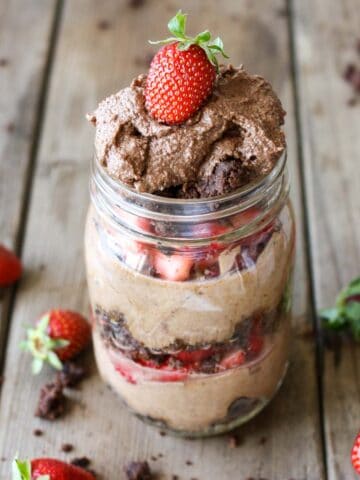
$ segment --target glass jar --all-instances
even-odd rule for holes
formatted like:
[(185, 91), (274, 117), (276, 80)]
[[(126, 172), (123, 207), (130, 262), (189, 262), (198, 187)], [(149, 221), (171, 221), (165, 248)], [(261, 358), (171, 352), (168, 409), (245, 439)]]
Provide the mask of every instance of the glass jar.
[(210, 199), (182, 200), (140, 193), (113, 179), (93, 160), (91, 179), (91, 205), (88, 214), (85, 239), (87, 274), (93, 317), (93, 334), (97, 363), (101, 376), (120, 396), (129, 408), (140, 418), (181, 435), (198, 436), (217, 434), (234, 428), (257, 414), (272, 398), (282, 381), (287, 367), (290, 326), (291, 284), (295, 237), (293, 212), (288, 197), (288, 181), (285, 153), (268, 176), (233, 193)]

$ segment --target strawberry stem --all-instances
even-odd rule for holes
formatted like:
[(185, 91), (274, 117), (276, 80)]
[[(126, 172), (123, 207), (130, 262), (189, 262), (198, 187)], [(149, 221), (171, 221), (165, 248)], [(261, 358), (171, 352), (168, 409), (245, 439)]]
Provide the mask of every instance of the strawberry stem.
[(178, 42), (177, 48), (182, 51), (185, 51), (189, 49), (191, 45), (197, 45), (204, 50), (210, 63), (215, 66), (215, 67), (218, 72), (219, 65), (216, 55), (220, 54), (225, 58), (229, 58), (225, 52), (223, 43), (220, 36), (211, 41), (211, 34), (207, 29), (194, 37), (190, 37), (185, 34), (187, 14), (183, 14), (180, 9), (175, 16), (168, 22), (168, 29), (173, 36), (164, 40), (156, 41), (148, 41), (152, 44), (166, 44), (176, 42)]
[(24, 351), (28, 351), (33, 355), (32, 372), (35, 375), (39, 373), (42, 369), (44, 362), (49, 363), (54, 369), (61, 370), (63, 366), (58, 356), (55, 352), (58, 349), (63, 348), (69, 345), (69, 341), (64, 339), (55, 339), (50, 336), (48, 332), (49, 326), (49, 315), (46, 314), (42, 317), (41, 317), (35, 328), (29, 328), (27, 331), (27, 340), (21, 342), (20, 346)]

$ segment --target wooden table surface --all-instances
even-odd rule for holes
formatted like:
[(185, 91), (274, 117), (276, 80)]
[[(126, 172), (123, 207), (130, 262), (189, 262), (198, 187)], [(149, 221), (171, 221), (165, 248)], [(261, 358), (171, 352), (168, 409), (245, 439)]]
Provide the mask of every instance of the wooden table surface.
[[(76, 446), (72, 456), (88, 455), (103, 479), (122, 479), (122, 464), (131, 459), (147, 459), (162, 452), (163, 457), (149, 462), (162, 479), (170, 479), (173, 473), (181, 479), (216, 480), (240, 479), (295, 480), (348, 480), (358, 478), (350, 466), (350, 447), (360, 425), (360, 347), (352, 344), (342, 345), (340, 362), (334, 363), (334, 353), (324, 347), (316, 316), (317, 309), (331, 305), (339, 288), (360, 273), (360, 166), (360, 105), (348, 106), (351, 90), (342, 77), (343, 68), (356, 57), (355, 44), (360, 32), (360, 0), (274, 0), (21, 0), (1, 0), (0, 9), (0, 241), (20, 253), (26, 270), (20, 284), (2, 294), (0, 305), (0, 359), (4, 375), (0, 407), (0, 480), (9, 479), (9, 462), (16, 452), (28, 457), (44, 455), (69, 459), (70, 455), (61, 452), (62, 443), (69, 442)], [(52, 377), (49, 369), (37, 378), (29, 374), (29, 358), (17, 347), (23, 336), (23, 325), (31, 322), (49, 307), (59, 306), (87, 312), (88, 306), (83, 256), (83, 230), (88, 201), (89, 162), (92, 156), (94, 131), (83, 118), (103, 97), (127, 85), (135, 75), (146, 70), (152, 48), (146, 40), (164, 37), (167, 19), (180, 7), (190, 14), (189, 28), (194, 32), (207, 28), (222, 36), (233, 65), (243, 63), (251, 72), (262, 74), (272, 82), (287, 111), (288, 158), (292, 175), (292, 196), (297, 214), (297, 262), (295, 279), (294, 336), (290, 367), (285, 383), (273, 402), (254, 420), (240, 429), (241, 445), (231, 450), (225, 437), (193, 441), (160, 436), (159, 431), (132, 417), (98, 378), (91, 354), (89, 358), (92, 375), (73, 396), (69, 414), (53, 424), (33, 417), (40, 386)], [(302, 333), (313, 324), (318, 334), (316, 340)], [(36, 427), (45, 431), (42, 437), (32, 435)]]

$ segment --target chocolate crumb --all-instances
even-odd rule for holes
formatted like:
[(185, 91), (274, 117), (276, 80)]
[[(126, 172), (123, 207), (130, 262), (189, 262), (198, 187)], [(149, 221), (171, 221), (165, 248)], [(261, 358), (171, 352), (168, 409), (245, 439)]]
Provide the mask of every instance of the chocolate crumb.
[(157, 457), (155, 456), (151, 456), (151, 460), (153, 461), (157, 461)]
[(135, 9), (140, 8), (145, 4), (145, 0), (129, 0), (128, 2), (128, 6), (131, 8)]
[(9, 64), (9, 60), (6, 58), (0, 58), (0, 67), (4, 67), (8, 65)]
[(347, 100), (347, 105), (351, 107), (355, 106), (357, 103), (357, 99), (356, 97), (352, 97)]
[(106, 30), (110, 29), (111, 25), (111, 24), (108, 20), (102, 19), (103, 20), (99, 20), (97, 24), (97, 28), (100, 30)]
[(43, 435), (44, 432), (40, 429), (36, 429), (34, 430), (33, 431), (33, 435), (38, 437)]
[(193, 462), (189, 460), (188, 460), (184, 463), (187, 463), (185, 464), (189, 466), (193, 465)]
[(179, 480), (179, 479), (178, 475), (172, 475), (172, 480)]
[(128, 480), (150, 480), (153, 478), (148, 462), (144, 461), (140, 461), (138, 462), (132, 461), (125, 465), (124, 470)]
[(74, 446), (72, 444), (68, 443), (63, 443), (61, 447), (61, 451), (65, 453), (68, 453), (74, 450)]
[(65, 411), (66, 398), (63, 394), (63, 390), (61, 386), (57, 383), (50, 383), (45, 385), (41, 388), (40, 393), (38, 404), (35, 415), (41, 418), (49, 420), (54, 420), (59, 417), (62, 416)]
[(64, 365), (62, 370), (57, 374), (56, 378), (56, 382), (64, 388), (67, 387), (75, 387), (79, 383), (86, 377), (87, 373), (84, 367), (74, 362), (66, 362)]
[(10, 133), (14, 132), (15, 128), (15, 124), (12, 122), (8, 122), (5, 127), (6, 131), (9, 133)]
[(260, 446), (261, 445), (264, 445), (267, 441), (267, 437), (263, 436), (262, 436), (259, 441)]
[(166, 436), (166, 432), (161, 430), (162, 431), (159, 431), (160, 436)]
[(88, 469), (89, 465), (90, 465), (91, 461), (88, 457), (84, 456), (85, 457), (77, 457), (73, 458), (70, 462), (71, 464), (79, 467), (84, 469)]

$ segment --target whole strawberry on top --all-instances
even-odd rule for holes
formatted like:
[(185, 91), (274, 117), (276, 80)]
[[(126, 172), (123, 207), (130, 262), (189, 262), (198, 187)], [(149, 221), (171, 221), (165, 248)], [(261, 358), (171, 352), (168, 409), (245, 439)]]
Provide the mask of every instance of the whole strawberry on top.
[(67, 310), (53, 309), (44, 314), (38, 322), (35, 328), (29, 328), (27, 331), (27, 340), (21, 343), (21, 347), (25, 350), (31, 352), (34, 358), (32, 364), (32, 371), (35, 375), (40, 372), (44, 362), (48, 362), (52, 366), (58, 370), (62, 370), (62, 362), (67, 361), (74, 357), (78, 354), (89, 344), (91, 336), (91, 328), (86, 318), (76, 312)]
[(22, 461), (15, 459), (12, 465), (12, 480), (95, 480), (95, 476), (91, 473), (84, 469), (61, 461), (56, 459), (48, 458), (41, 458), (37, 459)]
[(186, 23), (186, 16), (180, 11), (168, 22), (168, 29), (174, 35), (166, 40), (149, 43), (156, 44), (167, 44), (158, 51), (152, 60), (147, 78), (145, 94), (145, 104), (152, 117), (167, 124), (179, 124), (191, 117), (200, 107), (212, 91), (216, 77), (218, 66), (216, 55), (220, 53), (226, 58), (228, 58), (223, 49), (223, 41), (218, 37), (212, 41), (210, 31), (205, 31), (192, 38), (185, 35)]

